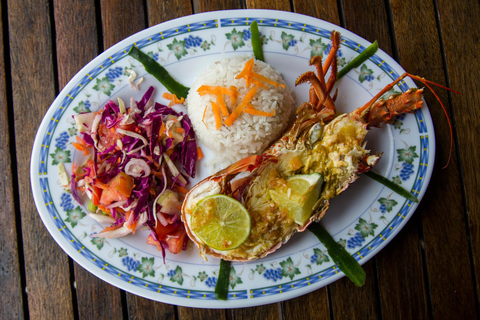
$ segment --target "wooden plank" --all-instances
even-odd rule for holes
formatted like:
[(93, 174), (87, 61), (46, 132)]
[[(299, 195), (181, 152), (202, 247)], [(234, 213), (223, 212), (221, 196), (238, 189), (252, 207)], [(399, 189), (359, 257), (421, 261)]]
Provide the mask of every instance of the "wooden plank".
[(351, 319), (355, 318), (362, 319), (381, 319), (381, 314), (379, 308), (379, 302), (376, 293), (376, 282), (374, 270), (374, 260), (371, 260), (362, 266), (366, 273), (366, 283), (361, 287), (356, 287), (349, 279), (345, 277), (338, 281), (337, 281), (330, 285), (331, 289), (332, 310), (335, 319)]
[(198, 4), (199, 12), (214, 11), (218, 10), (241, 9), (245, 9), (245, 4), (243, 1), (239, 0), (198, 0)]
[[(62, 89), (75, 74), (98, 54), (98, 45), (95, 15), (95, 1), (74, 0), (76, 1), (55, 1), (54, 5), (56, 40), (57, 63), (59, 88)], [(74, 268), (76, 295), (78, 312), (80, 319), (102, 319), (113, 318), (117, 319), (122, 317), (122, 311), (120, 290), (114, 287), (90, 273), (74, 262)]]
[[(454, 153), (449, 167), (442, 171), (441, 167), (447, 163), (450, 145), (450, 136), (447, 123), (440, 106), (431, 93), (427, 92), (425, 97), (434, 121), (436, 138), (436, 164), (433, 175), (421, 208), (417, 214), (421, 213), (425, 245), (425, 251), (431, 298), (431, 315), (446, 318), (471, 319), (476, 318), (475, 297), (466, 231), (465, 210), (462, 201), (457, 159)], [(445, 77), (442, 61), (442, 54), (436, 20), (436, 12), (432, 2), (405, 1), (392, 1), (393, 20), (401, 64), (407, 70), (441, 84), (445, 84)], [(470, 45), (470, 40), (451, 30), (450, 42), (464, 41)], [(445, 89), (436, 91), (449, 110), (451, 109)], [(465, 111), (468, 105), (461, 104), (463, 97), (453, 96), (453, 101)], [(472, 156), (477, 148), (471, 146), (467, 158)], [(466, 5), (463, 10), (464, 15), (472, 9)], [(462, 70), (461, 82), (465, 83), (464, 70)], [(454, 16), (452, 24), (458, 23), (458, 16)], [(459, 308), (452, 306), (472, 306)], [(461, 45), (462, 55), (465, 47)], [(472, 104), (470, 110), (476, 109)], [(464, 63), (469, 66), (471, 61)], [(444, 15), (451, 15), (449, 11)]]
[(54, 36), (51, 29), (50, 10), (47, 2), (29, 1), (16, 1), (8, 1), (8, 13), (13, 102), (18, 177), (20, 209), (21, 217), (29, 316), (33, 319), (62, 319), (73, 318), (73, 311), (68, 258), (46, 230), (39, 216), (33, 200), (30, 184), (30, 177), (29, 173), (31, 150), (36, 132), (42, 118), (55, 97), (55, 83), (53, 70), (52, 47), (52, 40)]
[(371, 42), (378, 41), (379, 47), (381, 49), (392, 56), (393, 52), (392, 44), (389, 31), (385, 2), (380, 0), (375, 0), (373, 1), (342, 1), (345, 26), (346, 29), (351, 31)]
[(162, 0), (147, 0), (147, 7), (148, 25), (151, 26), (170, 20), (192, 14), (193, 13), (193, 9), (191, 4), (184, 1), (179, 0), (175, 0), (166, 2)]
[(100, 0), (102, 25), (104, 50), (105, 50), (122, 40), (131, 35), (142, 30), (146, 27), (144, 1), (140, 0), (125, 1), (119, 0)]
[(389, 245), (382, 250), (376, 257), (378, 268), (378, 283), (381, 303), (382, 313), (386, 318), (393, 319), (428, 319), (428, 308), (427, 289), (423, 273), (423, 269), (419, 235), (419, 230), (421, 223), (421, 214), (417, 211), (408, 223)]
[(286, 0), (277, 0), (279, 1), (271, 0), (247, 0), (246, 3), (248, 9), (265, 9), (276, 10), (291, 11), (292, 7), (291, 9), (290, 1)]
[[(478, 28), (473, 27), (480, 25), (480, 5), (478, 1), (463, 1), (458, 3), (439, 0), (438, 5), (439, 15), (450, 86), (461, 92), (461, 95), (452, 94), (452, 108), (455, 119), (457, 136), (456, 147), (461, 159), (461, 170), (466, 201), (469, 224), (466, 235), (470, 237), (474, 261), (473, 262), (476, 281), (475, 285), (477, 292), (480, 287), (480, 201), (478, 196), (480, 192), (480, 173), (478, 169), (480, 154), (478, 144), (480, 140), (479, 121), (480, 90), (477, 76), (480, 72), (480, 63), (477, 55), (480, 50), (480, 43), (478, 39)], [(468, 306), (467, 302), (472, 302), (469, 272), (466, 278), (456, 285), (463, 290), (455, 300), (462, 301), (462, 305)], [(447, 298), (444, 294), (440, 294), (440, 298), (433, 301), (435, 314), (441, 314), (443, 308), (437, 308), (442, 303), (446, 303)], [(462, 250), (463, 260), (456, 261), (451, 256), (452, 264), (446, 267), (451, 268), (454, 261), (456, 265), (461, 264), (468, 265), (466, 250)], [(458, 197), (452, 198), (447, 193), (446, 196), (451, 206), (458, 205), (458, 212), (461, 206), (455, 201)], [(456, 194), (460, 194), (460, 186), (455, 183), (455, 188), (450, 190)], [(469, 311), (473, 318), (477, 311), (470, 303)], [(449, 239), (453, 239), (454, 234), (447, 230)], [(435, 285), (440, 279), (440, 273), (438, 278), (434, 276)], [(450, 245), (448, 245), (448, 251), (450, 255)], [(441, 290), (436, 285), (435, 290)], [(461, 288), (463, 284), (467, 288)], [(463, 240), (460, 245), (464, 245)], [(447, 268), (446, 272), (450, 273)]]
[(226, 320), (227, 318), (226, 311), (223, 309), (210, 309), (194, 308), (178, 307), (178, 313), (179, 319), (184, 319), (207, 320), (213, 320), (211, 319), (220, 320)]
[[(454, 112), (458, 139), (456, 145), (462, 160), (462, 169), (466, 196), (467, 210), (469, 218), (472, 247), (476, 277), (477, 292), (480, 285), (480, 234), (480, 204), (478, 199), (480, 174), (477, 170), (480, 156), (477, 144), (479, 140), (478, 122), (479, 116), (480, 95), (478, 85), (478, 80), (474, 77), (480, 70), (480, 65), (477, 54), (480, 47), (476, 30), (468, 26), (480, 24), (480, 7), (477, 1), (465, 1), (457, 6), (445, 1), (439, 1), (438, 6), (448, 72), (450, 86), (461, 92), (460, 96), (454, 94), (452, 108)], [(462, 17), (462, 23), (456, 17)]]
[(303, 296), (290, 300), (283, 302), (283, 319), (296, 320), (313, 319), (324, 320), (330, 319), (330, 309), (328, 299), (328, 295), (327, 288), (325, 287)]
[(264, 320), (273, 320), (282, 319), (281, 315), (279, 314), (280, 306), (279, 302), (271, 304), (253, 307), (247, 308), (243, 308), (233, 309), (230, 311), (232, 315), (232, 319), (239, 320), (261, 319)]
[(321, 19), (335, 24), (340, 26), (340, 18), (339, 14), (336, 0), (316, 1), (312, 2), (307, 0), (293, 0), (293, 6), (294, 12), (307, 15)]
[[(18, 319), (23, 318), (23, 301), (19, 259), (19, 253), (17, 233), (17, 222), (14, 205), (12, 175), (12, 167), (10, 149), (10, 127), (8, 115), (12, 113), (12, 109), (8, 110), (9, 105), (7, 100), (6, 77), (5, 75), (11, 73), (6, 68), (4, 60), (4, 47), (0, 45), (0, 73), (1, 71), (0, 81), (0, 169), (3, 173), (0, 179), (0, 201), (3, 205), (0, 211), (0, 247), (0, 283), (2, 284), (0, 288), (0, 305), (3, 307), (1, 313), (3, 317), (10, 319)], [(3, 26), (3, 20), (0, 24), (0, 43), (4, 44), (3, 37), (3, 29), (8, 26)], [(0, 6), (0, 17), (4, 9)]]
[[(378, 284), (380, 295), (381, 308), (384, 316), (397, 319), (416, 318), (425, 318), (427, 314), (427, 303), (426, 290), (424, 286), (423, 272), (418, 230), (421, 219), (412, 219), (402, 232), (396, 236), (395, 240), (378, 254), (375, 258), (378, 268)], [(377, 0), (375, 1), (358, 1), (354, 3), (350, 1), (343, 1), (343, 10), (345, 17), (345, 27), (355, 33), (372, 42), (377, 40), (380, 48), (393, 57), (393, 50), (389, 32), (386, 7), (384, 1)], [(409, 256), (408, 260), (403, 257)]]
[(131, 294), (127, 294), (128, 310), (129, 320), (137, 319), (140, 320), (144, 319), (159, 320), (170, 320), (176, 318), (175, 313), (175, 306), (158, 302), (151, 300), (138, 296)]

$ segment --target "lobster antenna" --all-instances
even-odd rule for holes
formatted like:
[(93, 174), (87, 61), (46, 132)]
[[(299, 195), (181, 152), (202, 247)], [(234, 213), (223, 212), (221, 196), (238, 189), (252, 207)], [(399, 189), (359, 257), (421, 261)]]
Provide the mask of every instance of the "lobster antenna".
[(460, 92), (454, 90), (444, 86), (425, 79), (414, 75), (408, 74), (408, 76), (421, 82), (425, 84), (434, 95), (440, 104), (446, 116), (448, 122), (450, 133), (450, 147), (449, 154), (446, 165), (441, 169), (445, 169), (449, 164), (453, 147), (453, 131), (451, 121), (446, 109), (440, 98), (429, 84), (431, 84), (455, 93), (460, 95)]

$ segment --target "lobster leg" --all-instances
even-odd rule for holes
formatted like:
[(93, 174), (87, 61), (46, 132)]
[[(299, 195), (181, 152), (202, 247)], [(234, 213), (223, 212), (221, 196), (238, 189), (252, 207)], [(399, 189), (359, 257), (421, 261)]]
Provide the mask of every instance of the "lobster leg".
[[(316, 67), (317, 73), (317, 77), (321, 84), (326, 87), (325, 78), (323, 71), (322, 62), (322, 57), (320, 56), (313, 56), (310, 61), (310, 65), (314, 65)], [(322, 108), (323, 105), (325, 101), (320, 101), (318, 96), (315, 92), (315, 89), (312, 84), (309, 91), (309, 95), (310, 99), (309, 100), (311, 104), (318, 107), (318, 108)]]
[(332, 42), (332, 48), (327, 58), (323, 67), (323, 73), (326, 74), (331, 64), (335, 57), (335, 61), (336, 59), (336, 54), (338, 50), (340, 43), (340, 33), (336, 31), (333, 30), (331, 34)]
[[(332, 48), (329, 54), (328, 58), (332, 57), (331, 60), (331, 73), (328, 81), (326, 86), (328, 94), (329, 93), (330, 94), (336, 81), (338, 68), (337, 65), (337, 60), (336, 55), (340, 45), (340, 33), (332, 31)], [(324, 64), (327, 64), (327, 60), (326, 63)], [(328, 70), (328, 65), (327, 68)], [(325, 67), (324, 70), (325, 72)]]
[(324, 86), (312, 71), (303, 74), (296, 80), (295, 85), (298, 85), (306, 82), (310, 82), (319, 100), (319, 105), (321, 102), (320, 112), (334, 116), (336, 109), (333, 101), (326, 89), (325, 84)]

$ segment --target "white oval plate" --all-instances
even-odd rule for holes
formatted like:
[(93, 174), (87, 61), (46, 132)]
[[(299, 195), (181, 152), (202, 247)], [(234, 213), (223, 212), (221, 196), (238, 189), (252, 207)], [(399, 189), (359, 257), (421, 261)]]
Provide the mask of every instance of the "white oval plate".
[[(145, 244), (149, 231), (113, 240), (91, 238), (90, 234), (100, 231), (104, 227), (85, 215), (86, 208), (77, 204), (61, 187), (56, 163), (63, 160), (69, 172), (72, 162), (81, 157), (71, 145), (76, 133), (71, 115), (88, 110), (98, 110), (109, 99), (120, 97), (127, 102), (132, 96), (138, 101), (150, 84), (156, 87), (155, 101), (167, 103), (161, 96), (166, 90), (136, 61), (125, 54), (133, 44), (150, 54), (184, 85), (189, 86), (208, 64), (229, 56), (252, 53), (249, 26), (256, 19), (263, 37), (266, 61), (282, 73), (286, 81), (296, 94), (297, 106), (308, 99), (308, 85), (294, 88), (294, 81), (301, 73), (313, 69), (307, 65), (311, 55), (330, 51), (329, 36), (332, 29), (340, 31), (342, 36), (339, 58), (340, 68), (367, 47), (370, 43), (356, 35), (335, 25), (310, 17), (292, 13), (266, 10), (235, 10), (204, 13), (169, 21), (142, 31), (122, 41), (101, 54), (80, 71), (59, 94), (42, 121), (34, 143), (31, 162), (31, 179), (34, 198), (41, 218), (54, 239), (75, 261), (100, 278), (124, 290), (151, 299), (182, 306), (211, 308), (229, 308), (261, 305), (293, 298), (318, 289), (342, 277), (343, 273), (333, 264), (322, 244), (310, 233), (297, 234), (277, 252), (254, 262), (233, 264), (228, 301), (215, 301), (214, 292), (220, 261), (212, 258), (204, 262), (191, 242), (187, 250), (177, 255), (167, 253), (165, 263), (156, 248)], [(346, 245), (347, 249), (362, 264), (375, 255), (398, 233), (415, 211), (417, 204), (408, 201), (368, 177), (362, 177), (345, 192), (334, 200), (322, 223), (336, 240)], [(427, 187), (432, 173), (435, 151), (433, 124), (428, 110), (425, 106), (413, 114), (398, 117), (395, 123), (373, 130), (367, 135), (368, 147), (374, 152), (383, 152), (383, 156), (375, 171), (397, 182), (421, 199)], [(380, 49), (377, 54), (337, 83), (339, 93), (336, 107), (339, 111), (348, 112), (362, 105), (405, 70)], [(145, 78), (138, 91), (131, 89), (127, 81), (126, 68), (132, 69)], [(403, 92), (416, 85), (409, 78), (393, 88), (397, 92)], [(209, 170), (200, 163), (194, 183), (209, 175)], [(203, 147), (206, 162), (212, 155)]]

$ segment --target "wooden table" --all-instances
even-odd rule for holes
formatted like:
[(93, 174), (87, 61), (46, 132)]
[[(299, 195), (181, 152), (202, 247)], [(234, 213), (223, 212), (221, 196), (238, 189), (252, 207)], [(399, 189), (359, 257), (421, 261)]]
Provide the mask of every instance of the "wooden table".
[[(480, 244), (479, 159), (480, 118), (479, 53), (480, 5), (478, 1), (416, 1), (412, 0), (366, 1), (246, 0), (181, 1), (139, 0), (84, 0), (62, 1), (6, 0), (1, 3), (2, 16), (0, 50), (0, 170), (5, 173), (0, 182), (0, 319), (118, 319), (122, 318), (149, 319), (276, 319), (405, 318), (472, 319), (479, 317)], [(444, 90), (437, 90), (452, 120), (454, 144), (449, 165), (445, 170), (450, 148), (450, 131), (441, 107), (432, 94), (427, 92), (425, 97), (435, 124), (437, 149), (434, 173), (426, 194), (413, 218), (393, 241), (373, 259), (364, 265), (367, 275), (367, 283), (359, 289), (345, 278), (312, 293), (289, 301), (259, 307), (229, 310), (192, 309), (154, 302), (125, 292), (97, 278), (72, 261), (54, 241), (41, 221), (34, 203), (29, 180), (30, 155), (36, 131), (44, 114), (56, 96), (78, 70), (100, 53), (131, 34), (170, 19), (206, 11), (242, 8), (278, 9), (310, 15), (339, 25), (371, 41), (378, 40), (380, 47), (394, 58), (408, 71), (460, 91), (462, 95), (454, 95)]]

